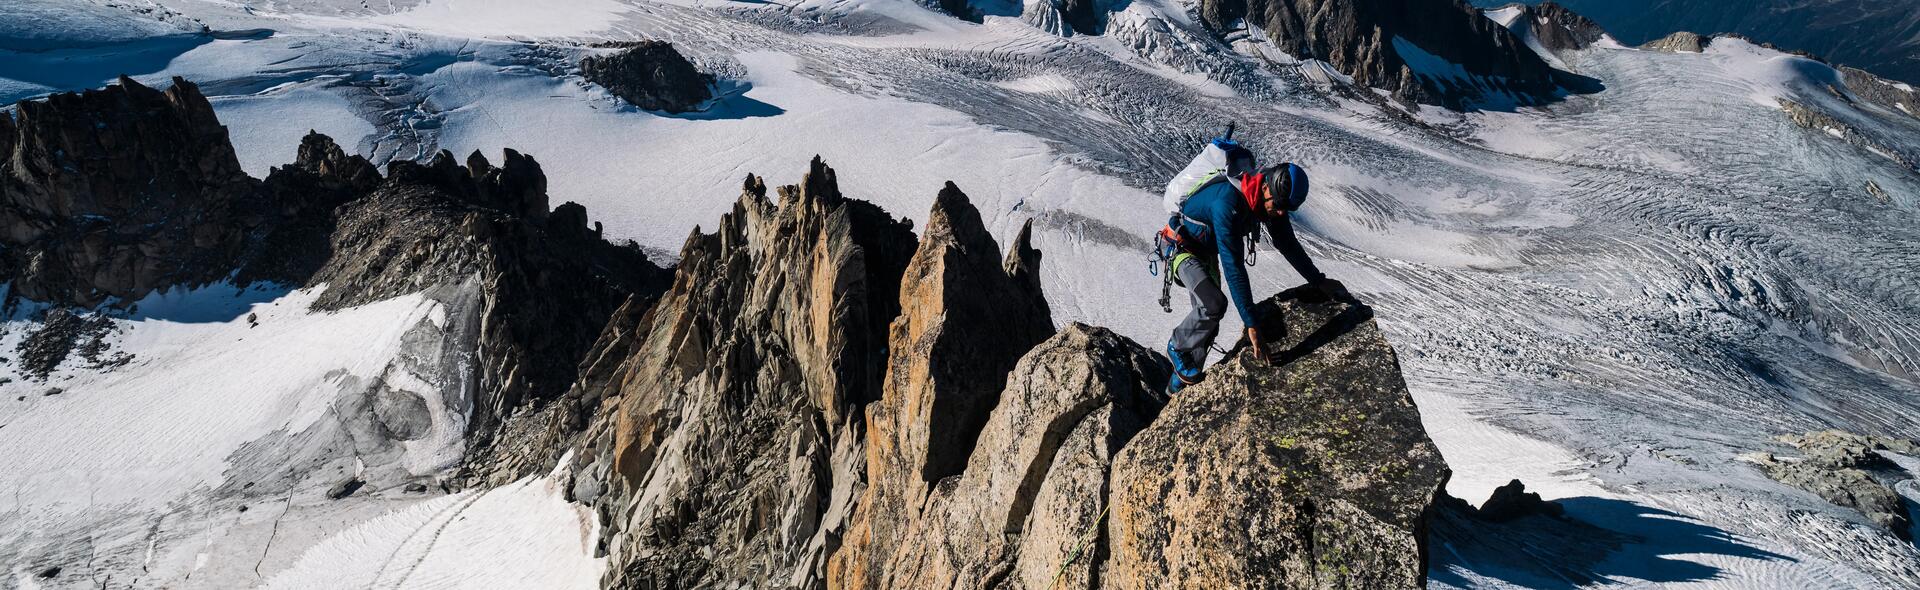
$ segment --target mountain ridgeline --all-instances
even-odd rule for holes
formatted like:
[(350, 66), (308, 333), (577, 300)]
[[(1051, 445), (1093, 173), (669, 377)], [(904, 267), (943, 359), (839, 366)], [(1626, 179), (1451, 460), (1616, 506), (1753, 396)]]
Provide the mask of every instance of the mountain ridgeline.
[[(1920, 14), (1910, 2), (1888, 2), (1876, 0), (1726, 0), (1707, 2), (1683, 0), (1557, 0), (1560, 4), (1588, 15), (1630, 45), (1651, 42), (1680, 30), (1706, 34), (1734, 33), (1792, 50), (1808, 52), (1893, 79), (1920, 84)], [(1477, 5), (1494, 8), (1507, 0), (1474, 0)]]
[[(1240, 20), (1258, 26), (1277, 46), (1296, 58), (1324, 60), (1361, 86), (1385, 89), (1408, 101), (1457, 107), (1501, 95), (1525, 103), (1545, 102), (1562, 92), (1564, 73), (1558, 73), (1508, 31), (1482, 16), (1479, 11), (1457, 0), (1201, 0), (1200, 16), (1210, 29), (1222, 32)], [(1436, 59), (1458, 67), (1468, 78), (1443, 74)]]
[[(674, 270), (657, 268), (635, 246), (610, 244), (577, 204), (549, 207), (545, 178), (534, 158), (508, 150), (498, 167), (476, 153), (461, 164), (444, 152), (424, 163), (394, 161), (384, 174), (320, 134), (307, 135), (294, 162), (257, 181), (239, 172), (224, 130), (194, 85), (178, 78), (164, 93), (125, 79), (110, 88), (23, 104), (3, 124), (8, 305), (32, 302), (97, 314), (133, 306), (149, 295), (211, 285), (320, 289), (315, 310), (338, 310), (418, 293), (447, 310), (441, 331), (461, 358), (419, 378), (465, 390), (450, 395), (470, 402), (459, 484), (484, 488), (545, 474), (596, 521), (590, 543), (608, 562), (604, 587), (1013, 588), (1419, 587), (1426, 577), (1426, 521), (1450, 472), (1422, 427), (1393, 351), (1363, 305), (1326, 301), (1310, 290), (1285, 291), (1261, 304), (1278, 344), (1276, 361), (1257, 361), (1241, 342), (1207, 381), (1167, 400), (1164, 359), (1104, 328), (1054, 322), (1029, 224), (1003, 251), (962, 189), (947, 183), (920, 225), (841, 193), (834, 171), (816, 157), (799, 184), (774, 188), (755, 175), (711, 232), (693, 231)], [(392, 425), (371, 434), (404, 437)]]
[[(1396, 100), (1459, 109), (1482, 105), (1541, 104), (1591, 89), (1593, 81), (1565, 72), (1557, 71), (1508, 30), (1492, 22), (1467, 3), (1457, 0), (1195, 0), (1190, 8), (1198, 22), (1192, 33), (1224, 44), (1239, 35), (1263, 36), (1292, 59), (1325, 61), (1359, 88), (1386, 89)], [(1079, 0), (1031, 0), (1020, 7), (1020, 17), (1038, 27), (1062, 34), (1129, 36), (1121, 42), (1150, 47), (1166, 41), (1133, 37), (1163, 35), (1169, 27), (1186, 27), (1189, 19), (1117, 14), (1132, 9), (1128, 3), (1102, 3)], [(929, 5), (964, 18), (979, 19), (980, 9), (969, 3), (943, 1)], [(1121, 27), (1111, 25), (1118, 18), (1147, 19)]]
[(507, 150), (503, 168), (474, 153), (463, 167), (444, 151), (425, 164), (394, 161), (385, 177), (363, 157), (348, 155), (328, 137), (311, 133), (301, 142), (296, 160), (258, 181), (241, 172), (225, 128), (195, 84), (178, 78), (164, 93), (123, 77), (116, 86), (19, 103), (16, 117), (0, 116), (0, 223), (8, 228), (0, 240), (0, 274), (9, 286), (4, 304), (9, 311), (28, 301), (63, 307), (136, 310), (141, 300), (157, 293), (230, 282), (237, 286), (326, 288), (314, 307), (333, 310), (411, 293), (425, 293), (449, 306), (459, 346), (474, 348), (474, 389), (457, 395), (471, 407), (470, 439), (483, 447), (499, 421), (523, 405), (557, 395), (571, 385), (578, 362), (615, 309), (631, 298), (651, 299), (670, 277), (632, 245), (609, 245), (588, 222), (584, 208), (570, 202), (549, 210), (544, 175), (534, 159)]

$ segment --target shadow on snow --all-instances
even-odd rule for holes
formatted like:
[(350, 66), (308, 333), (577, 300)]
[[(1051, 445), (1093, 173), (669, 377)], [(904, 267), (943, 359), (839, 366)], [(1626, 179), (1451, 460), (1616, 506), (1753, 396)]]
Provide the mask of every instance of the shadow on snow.
[(1435, 582), (1458, 587), (1473, 587), (1476, 578), (1489, 578), (1528, 588), (1571, 589), (1596, 584), (1641, 581), (1659, 584), (1712, 580), (1723, 577), (1723, 569), (1693, 559), (1697, 556), (1710, 555), (1742, 559), (1796, 561), (1789, 557), (1755, 547), (1729, 532), (1686, 516), (1622, 500), (1593, 497), (1578, 497), (1555, 500), (1565, 509), (1565, 517), (1532, 515), (1505, 522), (1488, 522), (1447, 507), (1437, 510), (1431, 525), (1429, 577)]

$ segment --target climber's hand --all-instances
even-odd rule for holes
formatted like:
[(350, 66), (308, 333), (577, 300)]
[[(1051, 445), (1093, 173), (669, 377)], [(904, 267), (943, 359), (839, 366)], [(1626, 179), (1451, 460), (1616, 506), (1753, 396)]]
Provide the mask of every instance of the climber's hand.
[(1349, 303), (1353, 303), (1357, 302), (1348, 289), (1339, 280), (1328, 278), (1320, 281), (1314, 285), (1326, 296), (1332, 300)]
[(1270, 360), (1265, 344), (1257, 328), (1249, 327), (1246, 330), (1246, 337), (1252, 348), (1257, 359), (1261, 361), (1265, 362)]

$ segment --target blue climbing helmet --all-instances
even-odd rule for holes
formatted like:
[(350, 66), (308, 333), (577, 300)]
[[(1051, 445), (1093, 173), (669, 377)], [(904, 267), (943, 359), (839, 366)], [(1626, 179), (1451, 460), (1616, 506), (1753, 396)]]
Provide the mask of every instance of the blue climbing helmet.
[(1263, 169), (1260, 175), (1267, 188), (1274, 194), (1282, 197), (1283, 208), (1287, 211), (1297, 211), (1305, 202), (1309, 193), (1310, 183), (1304, 168), (1289, 162)]

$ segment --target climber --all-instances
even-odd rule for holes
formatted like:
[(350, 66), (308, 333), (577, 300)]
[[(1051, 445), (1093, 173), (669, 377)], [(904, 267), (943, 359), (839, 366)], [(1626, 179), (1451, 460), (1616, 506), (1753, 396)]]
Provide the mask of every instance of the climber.
[(1343, 284), (1322, 274), (1307, 255), (1294, 232), (1290, 215), (1304, 203), (1310, 186), (1304, 168), (1288, 162), (1251, 173), (1238, 171), (1252, 168), (1235, 164), (1198, 188), (1187, 193), (1177, 205), (1178, 212), (1161, 232), (1162, 243), (1171, 244), (1170, 271), (1172, 278), (1189, 291), (1193, 309), (1175, 329), (1167, 349), (1175, 371), (1167, 390), (1170, 394), (1202, 380), (1205, 357), (1216, 339), (1229, 295), (1246, 330), (1246, 337), (1259, 359), (1267, 360), (1267, 351), (1253, 315), (1253, 299), (1245, 265), (1263, 227), (1272, 243), (1302, 277), (1332, 299), (1351, 301), (1352, 297)]

